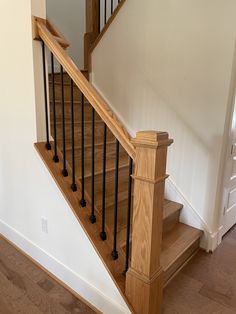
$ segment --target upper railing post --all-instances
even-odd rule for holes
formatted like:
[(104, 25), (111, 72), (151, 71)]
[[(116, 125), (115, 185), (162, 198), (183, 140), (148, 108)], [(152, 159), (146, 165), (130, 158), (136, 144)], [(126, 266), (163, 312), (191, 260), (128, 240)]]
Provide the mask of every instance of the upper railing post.
[(100, 32), (100, 0), (86, 0), (86, 32), (84, 36), (84, 68), (88, 70), (89, 64), (89, 52), (92, 45), (98, 36)]
[(132, 240), (131, 263), (126, 279), (126, 294), (136, 313), (141, 314), (156, 314), (161, 313), (163, 282), (163, 272), (160, 261), (162, 238), (162, 224), (164, 193), (165, 181), (167, 177), (166, 170), (167, 148), (173, 141), (169, 139), (168, 134), (163, 132), (146, 131), (144, 132), (138, 132), (136, 138), (132, 141), (136, 149), (134, 181), (133, 221), (132, 222)]

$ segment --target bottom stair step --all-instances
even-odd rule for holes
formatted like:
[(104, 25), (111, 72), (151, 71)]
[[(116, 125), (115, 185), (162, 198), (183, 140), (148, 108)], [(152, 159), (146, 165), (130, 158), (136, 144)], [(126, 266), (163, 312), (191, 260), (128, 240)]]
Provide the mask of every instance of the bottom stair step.
[(170, 232), (165, 233), (162, 244), (161, 263), (162, 268), (163, 266), (164, 274), (164, 282), (166, 283), (170, 280), (172, 276), (176, 274), (178, 271), (199, 248), (199, 244), (202, 233), (202, 231), (189, 226), (182, 223), (178, 223)]

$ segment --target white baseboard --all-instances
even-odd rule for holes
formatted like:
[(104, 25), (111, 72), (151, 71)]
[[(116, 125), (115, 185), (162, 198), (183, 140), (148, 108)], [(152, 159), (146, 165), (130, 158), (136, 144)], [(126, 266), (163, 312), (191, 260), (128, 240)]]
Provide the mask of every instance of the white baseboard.
[(74, 272), (65, 265), (39, 247), (30, 240), (13, 228), (4, 222), (0, 220), (0, 233), (6, 238), (18, 247), (44, 268), (50, 273), (57, 278), (91, 304), (103, 313), (107, 314), (114, 313), (112, 314), (130, 313), (124, 308), (110, 299), (95, 287), (93, 286), (78, 274)]
[(217, 247), (220, 243), (219, 238), (220, 231), (215, 232), (211, 231), (206, 223), (203, 219), (193, 207), (190, 203), (179, 190), (169, 177), (166, 181), (165, 193), (165, 197), (169, 199), (183, 204), (183, 208), (181, 212), (180, 218), (180, 222), (181, 222), (198, 229), (203, 230), (204, 234), (201, 240), (200, 246), (208, 252), (212, 251), (213, 252)]
[(201, 243), (201, 247), (204, 249), (208, 252), (214, 252), (216, 248), (220, 245), (221, 241), (221, 230), (219, 229), (218, 231), (210, 233), (206, 232), (205, 233), (204, 237), (202, 239)]

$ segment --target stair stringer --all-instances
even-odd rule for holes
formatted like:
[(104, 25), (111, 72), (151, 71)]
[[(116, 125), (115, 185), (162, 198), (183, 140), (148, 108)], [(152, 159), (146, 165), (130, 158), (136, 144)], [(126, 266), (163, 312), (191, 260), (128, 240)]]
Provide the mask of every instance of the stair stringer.
[[(54, 248), (49, 246), (54, 244), (45, 237), (46, 248), (41, 248), (27, 239), (23, 241), (29, 242), (33, 248), (30, 253), (24, 247), (23, 249), (46, 269), (69, 287), (104, 313), (131, 313), (131, 312), (123, 296), (98, 252), (95, 248), (77, 217), (73, 212), (68, 203), (58, 189), (59, 183), (56, 179), (55, 169), (61, 170), (57, 164), (53, 164), (49, 170), (51, 175), (47, 172), (41, 161), (40, 167), (44, 177), (44, 184), (43, 186), (45, 193), (41, 192), (40, 197), (45, 199), (45, 205), (48, 209), (49, 225), (49, 233), (60, 234), (56, 229), (61, 230), (61, 238), (57, 239), (57, 243), (60, 243), (60, 248), (61, 256), (54, 254)], [(47, 166), (46, 158), (41, 151), (52, 154), (44, 149), (44, 144), (36, 144), (36, 148), (44, 162)], [(58, 213), (57, 217), (51, 216), (52, 208), (56, 208)], [(47, 199), (48, 195), (51, 198), (49, 203)], [(11, 240), (11, 237), (6, 237)], [(51, 179), (54, 178), (55, 182)]]

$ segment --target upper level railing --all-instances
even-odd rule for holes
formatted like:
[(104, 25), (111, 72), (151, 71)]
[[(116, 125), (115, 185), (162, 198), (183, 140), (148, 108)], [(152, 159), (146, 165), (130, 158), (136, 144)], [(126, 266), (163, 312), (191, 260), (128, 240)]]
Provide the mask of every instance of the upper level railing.
[[(167, 178), (166, 169), (167, 148), (173, 141), (169, 139), (168, 134), (164, 132), (148, 131), (138, 132), (136, 138), (132, 139), (123, 125), (117, 118), (105, 101), (77, 67), (62, 47), (61, 39), (44, 20), (34, 18), (34, 39), (42, 40), (42, 48), (44, 83), (45, 105), (46, 143), (45, 149), (53, 151), (53, 162), (58, 163), (61, 157), (63, 168), (61, 172), (62, 177), (68, 177), (71, 182), (71, 193), (76, 192), (78, 187), (77, 183), (79, 179), (81, 192), (80, 206), (85, 207), (88, 201), (85, 189), (85, 167), (86, 159), (84, 154), (85, 150), (85, 101), (91, 105), (90, 120), (90, 131), (91, 175), (89, 204), (90, 208), (89, 219), (92, 224), (96, 224), (96, 198), (95, 194), (96, 184), (95, 161), (96, 157), (95, 150), (96, 139), (95, 128), (95, 115), (99, 116), (104, 126), (103, 133), (103, 149), (101, 174), (102, 178), (102, 185), (98, 188), (102, 191), (101, 222), (101, 229), (100, 236), (103, 241), (107, 241), (106, 224), (106, 192), (114, 188), (113, 228), (111, 241), (112, 249), (111, 255), (114, 261), (120, 257), (117, 245), (118, 208), (120, 181), (120, 153), (122, 148), (128, 155), (128, 179), (124, 182), (127, 186), (127, 193), (126, 246), (124, 270), (126, 274), (126, 294), (136, 313), (147, 314), (161, 313), (161, 305), (163, 285), (163, 272), (160, 261), (162, 238), (162, 222), (165, 178)], [(114, 185), (107, 186), (106, 175), (107, 149), (107, 134), (108, 130), (115, 137), (115, 152)], [(71, 157), (71, 171), (68, 171), (67, 140), (65, 121), (65, 113), (64, 76), (66, 72), (69, 78), (67, 83), (70, 88), (70, 111), (69, 134), (72, 148)], [(76, 116), (80, 118), (80, 142), (81, 153), (79, 166), (80, 170), (79, 178), (76, 172), (75, 147), (78, 137), (75, 131), (75, 101), (75, 97), (79, 97), (80, 112), (76, 112)], [(50, 140), (49, 128), (50, 116), (49, 112), (46, 61), (45, 47), (50, 51), (51, 71), (51, 92), (52, 110), (51, 121), (53, 141)], [(60, 100), (61, 112), (60, 121), (58, 121), (58, 109), (56, 105), (56, 79), (54, 71), (55, 60), (60, 64)], [(62, 130), (62, 158), (58, 153), (58, 122)], [(75, 87), (79, 90), (80, 94), (75, 96)]]
[(122, 6), (126, 0), (86, 0), (86, 33), (84, 37), (84, 56), (85, 68), (88, 69), (90, 68), (90, 56), (93, 50), (101, 39), (106, 31), (109, 27), (112, 22), (115, 18)]

